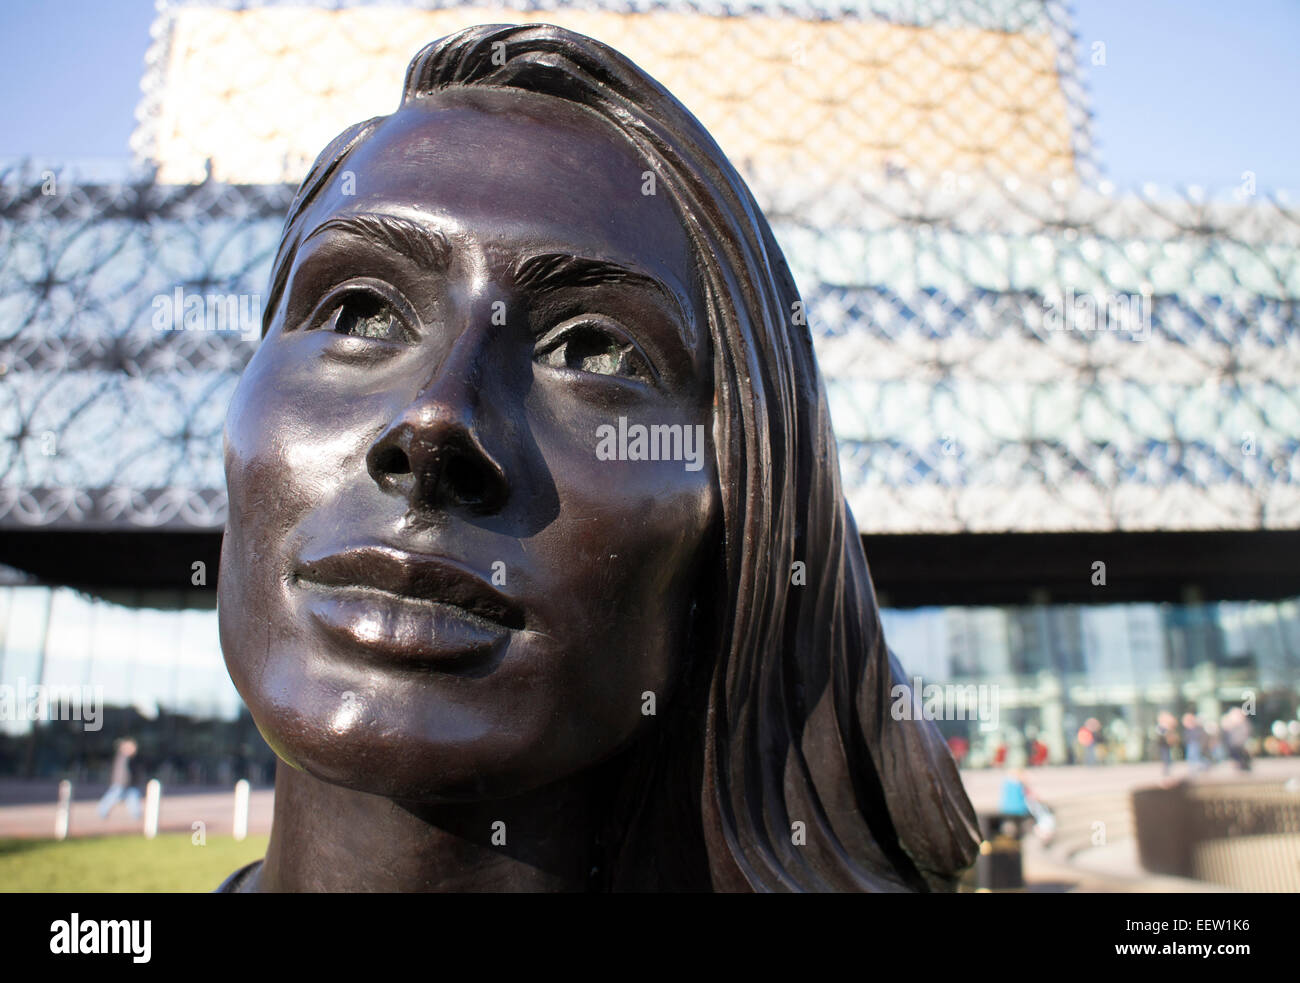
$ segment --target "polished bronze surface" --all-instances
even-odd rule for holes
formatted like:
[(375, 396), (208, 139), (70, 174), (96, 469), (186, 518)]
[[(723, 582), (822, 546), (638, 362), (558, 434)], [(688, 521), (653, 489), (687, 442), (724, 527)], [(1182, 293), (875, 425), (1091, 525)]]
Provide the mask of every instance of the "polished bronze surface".
[(293, 202), (273, 270), (263, 340), (232, 399), (225, 437), (230, 510), (222, 557), (219, 625), (228, 668), (262, 733), (281, 759), (269, 853), (227, 890), (932, 890), (949, 888), (974, 856), (974, 818), (947, 748), (930, 720), (894, 717), (903, 674), (886, 647), (859, 538), (843, 499), (826, 402), (799, 296), (768, 225), (741, 179), (699, 123), (670, 95), (611, 48), (557, 27), (485, 25), (442, 39), (415, 56), (397, 112), (347, 129), (317, 159)]

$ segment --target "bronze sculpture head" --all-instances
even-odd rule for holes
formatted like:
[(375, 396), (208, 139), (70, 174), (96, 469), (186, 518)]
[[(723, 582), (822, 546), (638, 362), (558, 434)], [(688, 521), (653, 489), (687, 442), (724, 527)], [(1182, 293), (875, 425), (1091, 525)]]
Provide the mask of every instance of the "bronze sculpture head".
[(348, 128), (316, 160), (293, 201), (273, 268), (262, 341), (232, 400), (225, 437), (230, 509), (219, 584), (221, 640), (232, 677), (281, 764), (268, 858), (230, 887), (267, 890), (576, 889), (763, 890), (928, 890), (948, 888), (973, 857), (975, 821), (949, 753), (931, 722), (891, 718), (891, 690), (903, 675), (885, 645), (861, 544), (841, 492), (834, 438), (801, 302), (778, 245), (747, 187), (700, 124), (665, 90), (608, 46), (557, 27), (485, 25), (437, 41), (414, 57), (398, 111)]

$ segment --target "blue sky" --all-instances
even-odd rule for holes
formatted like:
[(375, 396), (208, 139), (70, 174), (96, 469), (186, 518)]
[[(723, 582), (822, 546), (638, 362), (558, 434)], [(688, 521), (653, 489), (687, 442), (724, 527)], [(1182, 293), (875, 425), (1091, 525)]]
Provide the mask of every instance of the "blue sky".
[[(1079, 0), (1074, 5), (1076, 30), (1094, 112), (1093, 133), (1106, 176), (1119, 186), (1132, 187), (1149, 180), (1162, 185), (1199, 184), (1216, 190), (1237, 185), (1243, 170), (1256, 172), (1259, 191), (1281, 188), (1300, 191), (1300, 54), (1300, 0)], [(1090, 64), (1094, 42), (1105, 43), (1105, 66)]]
[[(1300, 191), (1300, 129), (1296, 102), (1300, 95), (1300, 0), (1077, 0), (1074, 5), (1080, 60), (1086, 72), (1094, 115), (1093, 130), (1105, 178), (1126, 189), (1151, 181), (1166, 186), (1197, 184), (1213, 189), (1236, 188), (1244, 170), (1255, 172), (1259, 192), (1281, 189)], [(0, 16), (0, 157), (35, 156), (48, 159), (127, 158), (153, 10), (152, 0), (5, 0)], [(1092, 65), (1094, 44), (1105, 44), (1105, 65)]]

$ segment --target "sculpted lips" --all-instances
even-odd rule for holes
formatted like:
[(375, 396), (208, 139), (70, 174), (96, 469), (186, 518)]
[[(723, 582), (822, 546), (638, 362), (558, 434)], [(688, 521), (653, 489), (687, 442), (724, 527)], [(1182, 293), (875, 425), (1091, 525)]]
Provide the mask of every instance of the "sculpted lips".
[(524, 628), (523, 608), (474, 573), (445, 558), (399, 550), (383, 546), (363, 546), (303, 562), (295, 572), (294, 582), (308, 590), (305, 599), (316, 622), (360, 652), (402, 665), (428, 664), (450, 669), (475, 665), (507, 639), (511, 631)]
[(321, 559), (305, 562), (297, 572), (298, 579), (326, 587), (367, 589), (407, 598), (450, 605), (459, 608), (472, 615), (508, 628), (521, 629), (524, 625), (523, 613), (519, 606), (474, 573), (446, 559), (425, 554), (409, 553), (386, 547), (367, 546), (347, 550)]

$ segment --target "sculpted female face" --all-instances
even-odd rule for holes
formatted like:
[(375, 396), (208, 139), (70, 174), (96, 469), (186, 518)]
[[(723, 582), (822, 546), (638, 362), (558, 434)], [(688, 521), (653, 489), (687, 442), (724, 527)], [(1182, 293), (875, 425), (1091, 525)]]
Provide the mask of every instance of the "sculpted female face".
[[(226, 422), (226, 464), (230, 504), (220, 587), (220, 633), (230, 673), (266, 739), (286, 762), (324, 780), (393, 797), (449, 801), (513, 795), (576, 773), (623, 748), (655, 718), (642, 713), (648, 691), (661, 711), (684, 659), (693, 593), (711, 554), (720, 514), (712, 442), (712, 377), (708, 337), (687, 234), (666, 194), (643, 194), (647, 165), (609, 124), (565, 101), (530, 93), (457, 89), (401, 109), (353, 152), (302, 217), (303, 238), (273, 323), (240, 382)], [(599, 434), (618, 433), (621, 416), (627, 428), (669, 426), (688, 439), (677, 460), (610, 460), (612, 439), (598, 457)]]

